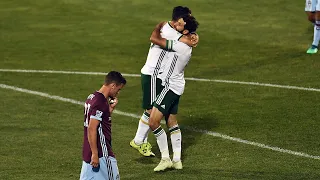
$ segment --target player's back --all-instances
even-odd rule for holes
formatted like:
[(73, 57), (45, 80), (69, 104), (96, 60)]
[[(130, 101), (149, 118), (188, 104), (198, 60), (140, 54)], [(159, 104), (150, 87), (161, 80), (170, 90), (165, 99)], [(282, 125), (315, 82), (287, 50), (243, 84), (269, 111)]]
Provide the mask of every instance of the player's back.
[(184, 70), (188, 63), (189, 63), (192, 53), (192, 48), (185, 44), (181, 42), (177, 41), (173, 41), (174, 52), (168, 52), (167, 57), (163, 62), (159, 72), (158, 78), (162, 80), (162, 85), (169, 85), (169, 88), (175, 93), (179, 95), (182, 95), (184, 91), (185, 83), (184, 74)]
[[(141, 73), (148, 75), (157, 75), (157, 69), (161, 69), (160, 68), (161, 63), (166, 56), (167, 51), (164, 50), (159, 46), (151, 43), (148, 54), (147, 59), (145, 64), (141, 70)], [(161, 32), (161, 37), (162, 37), (169, 40), (178, 40), (182, 35), (182, 34), (175, 30), (170, 24), (170, 22), (168, 22), (162, 27)]]

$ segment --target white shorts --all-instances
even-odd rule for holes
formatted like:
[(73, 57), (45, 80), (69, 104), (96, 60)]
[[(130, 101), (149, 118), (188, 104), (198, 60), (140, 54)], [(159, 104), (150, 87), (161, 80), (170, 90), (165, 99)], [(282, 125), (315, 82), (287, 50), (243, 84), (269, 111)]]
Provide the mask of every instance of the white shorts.
[(117, 160), (113, 157), (109, 156), (110, 157), (103, 157), (99, 158), (99, 169), (97, 172), (92, 169), (94, 167), (88, 163), (84, 161), (82, 163), (82, 167), (80, 176), (80, 180), (107, 180), (105, 179), (112, 180), (120, 180), (119, 172), (117, 164)]
[(320, 11), (320, 0), (306, 0), (305, 9), (305, 11), (310, 12)]

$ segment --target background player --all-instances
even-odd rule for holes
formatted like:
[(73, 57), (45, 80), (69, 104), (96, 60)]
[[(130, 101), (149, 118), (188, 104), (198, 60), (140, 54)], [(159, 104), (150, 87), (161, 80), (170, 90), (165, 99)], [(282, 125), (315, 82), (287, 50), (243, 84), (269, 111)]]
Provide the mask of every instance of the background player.
[(318, 47), (320, 39), (320, 0), (313, 0), (316, 1), (315, 12), (316, 10), (315, 15), (315, 21), (314, 32), (313, 41), (311, 46), (307, 51), (308, 54), (314, 54), (318, 52)]
[[(83, 151), (83, 160), (81, 172), (80, 176), (80, 180), (103, 179), (110, 179), (115, 180), (120, 178), (116, 160), (114, 154), (112, 150), (111, 141), (111, 114), (118, 102), (117, 97), (119, 92), (123, 87), (126, 83), (126, 81), (120, 73), (115, 71), (111, 71), (106, 75), (104, 84), (99, 90), (88, 96), (85, 103), (84, 114), (84, 128)], [(110, 98), (113, 99), (112, 103), (108, 102)]]

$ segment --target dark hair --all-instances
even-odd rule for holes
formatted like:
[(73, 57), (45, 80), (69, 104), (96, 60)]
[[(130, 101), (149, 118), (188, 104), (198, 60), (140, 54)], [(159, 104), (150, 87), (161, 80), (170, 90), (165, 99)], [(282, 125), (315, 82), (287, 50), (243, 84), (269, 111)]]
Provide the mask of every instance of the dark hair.
[(176, 6), (176, 8), (175, 6), (172, 12), (172, 19), (173, 21), (177, 21), (178, 19), (183, 18), (187, 16), (190, 16), (191, 14), (191, 10), (187, 7), (180, 6)]
[(192, 16), (187, 16), (189, 17), (185, 17), (184, 20), (186, 22), (185, 27), (185, 29), (189, 31), (189, 33), (192, 33), (196, 31), (199, 25), (198, 21)]
[(112, 84), (110, 83), (115, 83), (117, 86), (121, 84), (125, 85), (126, 83), (126, 79), (122, 76), (120, 72), (115, 71), (111, 71), (106, 75), (105, 80), (105, 82), (103, 82), (107, 85)]

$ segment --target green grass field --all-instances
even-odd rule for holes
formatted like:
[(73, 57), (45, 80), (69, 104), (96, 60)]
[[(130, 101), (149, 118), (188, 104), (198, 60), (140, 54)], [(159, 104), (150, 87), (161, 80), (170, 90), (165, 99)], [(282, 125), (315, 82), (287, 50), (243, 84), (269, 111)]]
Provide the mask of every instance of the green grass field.
[[(83, 109), (81, 105), (19, 91), (17, 88), (45, 93), (82, 102), (92, 92), (100, 88), (104, 75), (98, 75), (7, 72), (8, 69), (16, 69), (91, 72), (105, 72), (116, 70), (126, 74), (139, 74), (147, 56), (150, 35), (157, 22), (170, 20), (172, 8), (178, 5), (189, 6), (200, 24), (198, 31), (200, 38), (200, 44), (193, 52), (193, 56), (186, 70), (186, 77), (201, 78), (215, 80), (227, 80), (222, 82), (187, 81), (185, 93), (182, 97), (178, 116), (183, 138), (183, 161), (184, 169), (180, 171), (171, 170), (163, 173), (154, 173), (153, 169), (161, 159), (154, 136), (150, 134), (149, 139), (158, 157), (145, 159), (129, 146), (130, 140), (134, 137), (138, 122), (138, 118), (119, 114), (113, 114), (113, 149), (117, 158), (121, 179), (275, 179), (320, 179), (320, 80), (320, 54), (308, 55), (304, 53), (312, 42), (313, 30), (304, 13), (304, 1), (265, 1), (259, 0), (217, 1), (193, 0), (184, 1), (110, 0), (23, 0), (1, 0), (0, 5), (0, 95), (2, 100), (0, 104), (0, 157), (3, 161), (0, 165), (0, 180), (59, 180), (78, 179), (82, 161)], [(138, 116), (142, 113), (140, 78), (127, 76), (128, 83), (119, 96), (118, 110)], [(261, 86), (229, 83), (229, 81), (250, 82), (259, 82)], [(281, 85), (285, 88), (265, 86), (264, 84)], [(288, 86), (302, 87), (306, 89), (289, 89)], [(16, 89), (7, 89), (8, 86)]]

